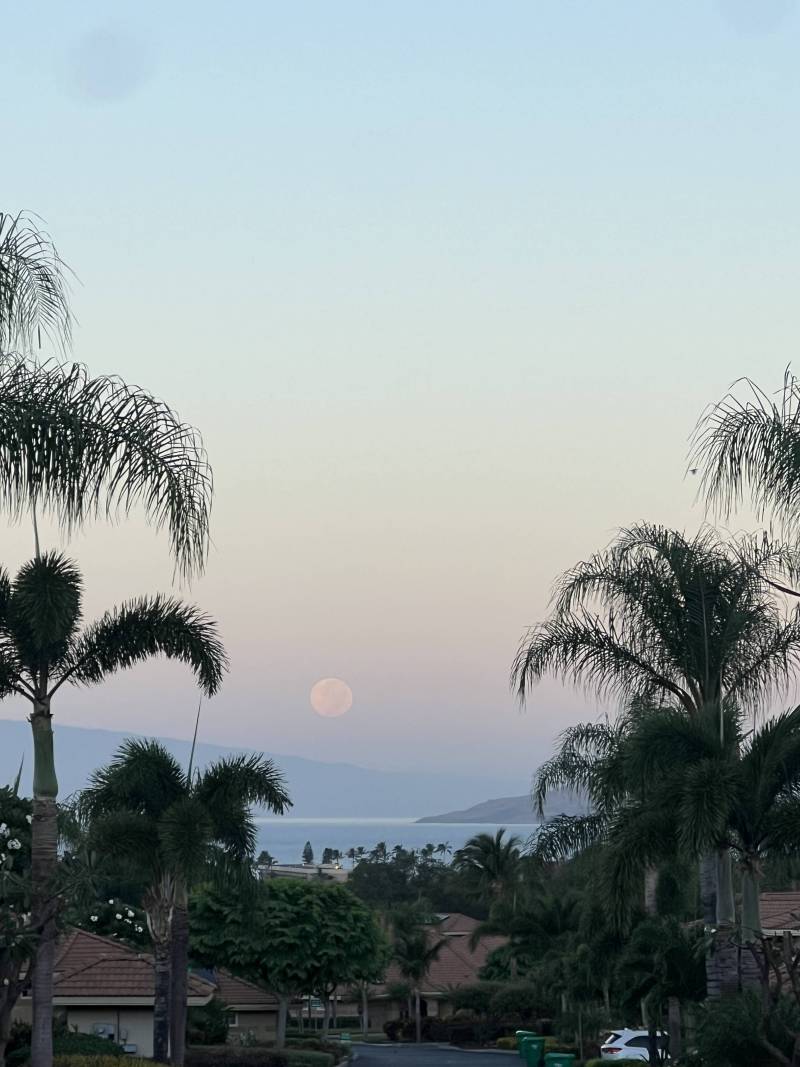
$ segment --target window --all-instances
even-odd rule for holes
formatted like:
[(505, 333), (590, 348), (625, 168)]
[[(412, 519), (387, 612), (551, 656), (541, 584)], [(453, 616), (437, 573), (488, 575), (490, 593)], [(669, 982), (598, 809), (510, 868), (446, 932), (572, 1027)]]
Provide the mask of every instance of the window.
[(239, 1028), (239, 1019), (238, 1012), (230, 1012), (229, 1015), (229, 1023), (228, 1021), (229, 1028)]

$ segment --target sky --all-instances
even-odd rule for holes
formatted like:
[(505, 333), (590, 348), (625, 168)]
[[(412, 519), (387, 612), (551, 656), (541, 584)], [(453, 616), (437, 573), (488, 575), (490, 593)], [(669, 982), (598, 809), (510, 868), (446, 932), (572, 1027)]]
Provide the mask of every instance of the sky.
[[(544, 617), (554, 577), (610, 540), (618, 528), (643, 519), (693, 531), (705, 518), (686, 470), (687, 440), (701, 411), (743, 374), (775, 389), (798, 347), (799, 9), (795, 0), (546, 0), (256, 3), (43, 1), (39, 5), (4, 4), (0, 104), (3, 156), (0, 209), (38, 212), (76, 276), (74, 358), (152, 390), (202, 431), (215, 473), (213, 544), (205, 576), (180, 591), (217, 617), (233, 666), (220, 695), (204, 707), (200, 731), (206, 740), (378, 767), (508, 773), (510, 793), (521, 789), (564, 725), (599, 713), (596, 704), (552, 681), (541, 685), (523, 712), (509, 693), (508, 672), (522, 632)], [(190, 735), (198, 700), (191, 679), (180, 666), (156, 663), (58, 701), (57, 721), (181, 737)], [(89, 617), (132, 595), (171, 588), (167, 542), (135, 516), (116, 527), (94, 526), (68, 544), (85, 573)], [(311, 686), (330, 675), (347, 680), (354, 700), (345, 716), (320, 718), (308, 703)], [(30, 530), (3, 528), (4, 561), (15, 567), (32, 551)], [(9, 703), (0, 713), (20, 717), (26, 710)]]

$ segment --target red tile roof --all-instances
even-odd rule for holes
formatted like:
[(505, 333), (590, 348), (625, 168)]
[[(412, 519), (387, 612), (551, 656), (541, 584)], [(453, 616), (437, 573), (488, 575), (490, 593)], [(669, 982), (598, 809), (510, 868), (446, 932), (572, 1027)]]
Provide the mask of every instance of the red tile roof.
[[(56, 953), (54, 983), (54, 996), (58, 999), (96, 999), (105, 1001), (116, 998), (154, 1000), (154, 969), (152, 956), (107, 938), (83, 930), (73, 929), (58, 944)], [(188, 988), (190, 1003), (205, 1003), (214, 995), (215, 987), (196, 975), (190, 975)]]
[[(449, 913), (443, 917), (441, 922), (431, 927), (429, 937), (432, 943), (438, 940), (444, 941), (437, 957), (432, 963), (427, 976), (423, 982), (421, 992), (428, 994), (443, 993), (453, 988), (472, 984), (480, 980), (479, 973), (487, 962), (490, 953), (508, 943), (506, 938), (494, 936), (481, 938), (473, 949), (469, 944), (473, 933), (480, 924), (479, 920), (457, 913)], [(377, 995), (385, 995), (387, 988), (394, 984), (401, 984), (405, 981), (396, 963), (391, 963), (387, 970), (384, 982), (374, 988)]]
[(278, 1002), (276, 997), (253, 983), (232, 975), (225, 971), (214, 971), (213, 980), (220, 998), (228, 1007), (238, 1011), (272, 1011), (278, 1009)]
[(800, 930), (800, 892), (790, 891), (788, 892), (763, 892), (760, 897), (761, 922), (763, 930)]

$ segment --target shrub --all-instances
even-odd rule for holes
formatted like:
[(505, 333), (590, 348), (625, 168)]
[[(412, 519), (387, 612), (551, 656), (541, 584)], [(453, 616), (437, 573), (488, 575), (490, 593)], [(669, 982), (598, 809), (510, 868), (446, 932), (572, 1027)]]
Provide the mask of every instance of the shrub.
[(403, 1021), (398, 1019), (389, 1019), (383, 1025), (383, 1030), (388, 1040), (394, 1042), (398, 1041), (403, 1027)]
[(287, 1049), (279, 1051), (263, 1046), (246, 1047), (231, 1045), (203, 1046), (189, 1048), (186, 1053), (185, 1062), (186, 1067), (334, 1067), (335, 1057), (330, 1053), (312, 1050), (296, 1049)]
[(505, 1036), (497, 1039), (496, 1044), (496, 1048), (511, 1051), (517, 1049), (517, 1041), (515, 1036)]
[[(635, 1059), (626, 1058), (614, 1061), (615, 1067), (642, 1067), (643, 1060), (639, 1059)], [(586, 1061), (584, 1067), (608, 1067), (610, 1061), (599, 1058), (594, 1058)]]
[(190, 1045), (217, 1045), (226, 1043), (229, 1035), (230, 1012), (227, 1006), (219, 999), (213, 998), (209, 1003), (203, 1006), (190, 1008), (188, 1012), (187, 1025), (187, 1040)]
[(698, 1026), (697, 1045), (702, 1061), (710, 1067), (759, 1067), (773, 1064), (773, 1060), (765, 1051), (762, 1044), (763, 1020), (760, 999), (756, 994), (739, 994), (708, 1003)]
[[(74, 1059), (111, 1060), (119, 1067), (118, 1061), (124, 1054), (122, 1047), (109, 1039), (90, 1034), (58, 1030), (54, 1033), (53, 1046), (54, 1057), (61, 1059)], [(12, 1031), (12, 1036), (6, 1056), (8, 1067), (17, 1067), (28, 1062), (30, 1058), (30, 1026), (26, 1024), (17, 1024)], [(74, 1067), (82, 1067), (79, 1063)]]
[[(90, 1054), (54, 1054), (53, 1061), (53, 1067), (119, 1067), (119, 1057), (114, 1055)], [(151, 1061), (140, 1058), (126, 1058), (126, 1063), (132, 1064), (136, 1067), (150, 1067)]]
[(543, 1014), (548, 1015), (555, 1006), (550, 998), (542, 994), (539, 988), (528, 982), (511, 982), (497, 986), (490, 1000), (490, 1012), (494, 1017), (514, 1018), (524, 1021), (530, 1021)]
[(453, 1007), (456, 1011), (465, 1010), (476, 1015), (487, 1015), (493, 1010), (492, 1003), (494, 997), (503, 986), (498, 982), (485, 981), (455, 989), (450, 994)]

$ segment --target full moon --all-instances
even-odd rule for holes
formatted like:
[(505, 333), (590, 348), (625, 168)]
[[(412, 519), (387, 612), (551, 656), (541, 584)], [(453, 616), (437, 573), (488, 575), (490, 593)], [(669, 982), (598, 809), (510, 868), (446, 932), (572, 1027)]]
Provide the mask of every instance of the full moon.
[(310, 702), (313, 709), (317, 714), (323, 717), (337, 717), (343, 715), (352, 707), (353, 697), (350, 687), (343, 681), (337, 678), (326, 678), (318, 681), (310, 691)]

